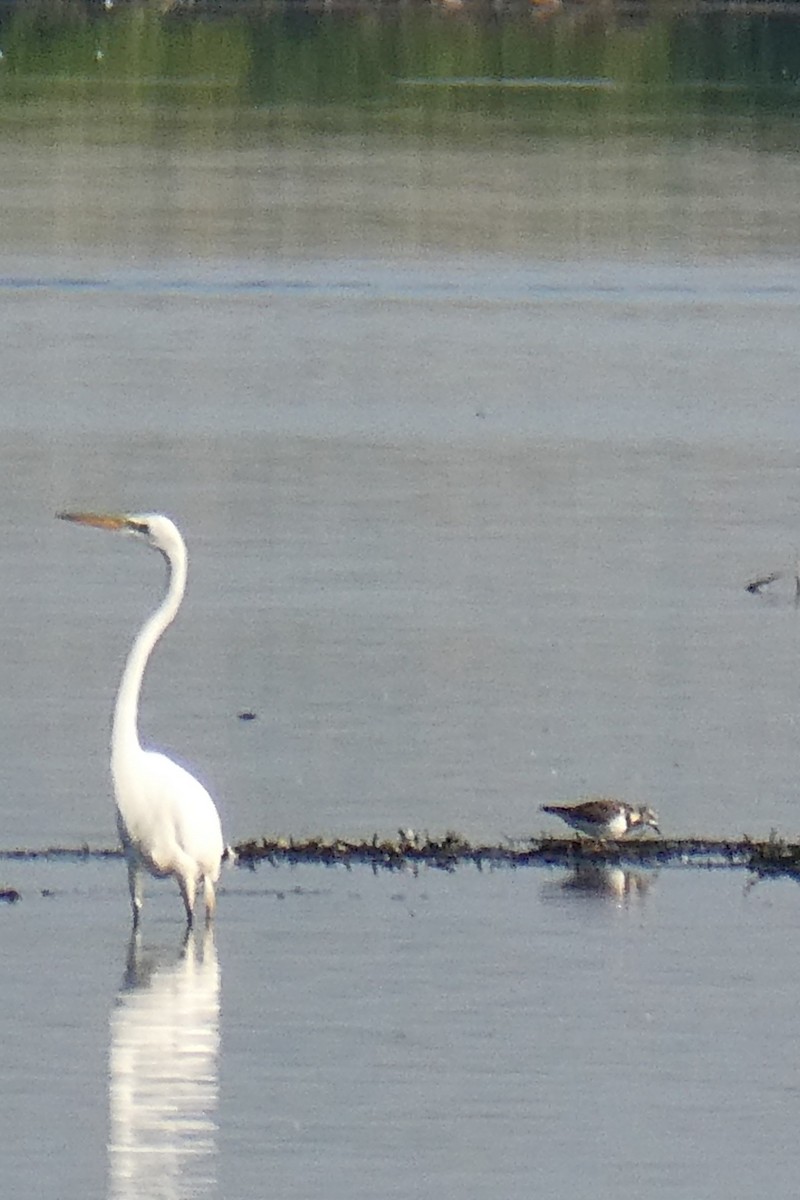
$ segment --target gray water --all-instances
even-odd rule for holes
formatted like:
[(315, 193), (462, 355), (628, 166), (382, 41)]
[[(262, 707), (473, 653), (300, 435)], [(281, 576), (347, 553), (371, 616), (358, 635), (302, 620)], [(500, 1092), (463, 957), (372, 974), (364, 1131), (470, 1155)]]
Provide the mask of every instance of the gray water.
[[(169, 511), (184, 529), (191, 553), (190, 591), (178, 621), (154, 657), (142, 705), (142, 733), (189, 762), (217, 796), (229, 841), (263, 834), (392, 834), (400, 826), (500, 839), (556, 828), (537, 805), (603, 791), (654, 805), (668, 835), (796, 835), (798, 620), (790, 581), (762, 599), (743, 591), (748, 576), (793, 565), (797, 546), (798, 161), (795, 153), (726, 143), (478, 144), (466, 155), (330, 137), (293, 151), (265, 149), (117, 148), (7, 143), (0, 240), (3, 400), (0, 409), (0, 625), (3, 847), (115, 843), (107, 768), (108, 718), (126, 647), (163, 585), (159, 560), (131, 543), (54, 521), (58, 508)], [(2, 1173), (9, 1194), (36, 1197), (461, 1197), (551, 1195), (666, 1198), (794, 1195), (797, 1172), (797, 886), (784, 882), (748, 887), (743, 873), (680, 870), (582, 877), (542, 870), (387, 875), (308, 868), (225, 872), (215, 938), (181, 951), (180, 904), (173, 886), (150, 883), (140, 946), (130, 946), (122, 864), (3, 862), (2, 877), (23, 899), (0, 913), (4, 947)]]
[(124, 987), (128, 949), (120, 864), (72, 867), (32, 866), (16, 872), (25, 897), (5, 918), (4, 1084), (13, 1101), (2, 1109), (4, 1185), (14, 1195), (139, 1197), (286, 1196), (526, 1195), (544, 1189), (572, 1195), (751, 1197), (767, 1185), (775, 1195), (791, 1195), (797, 1172), (797, 964), (790, 950), (796, 928), (796, 885), (771, 883), (746, 892), (740, 874), (670, 871), (654, 877), (616, 874), (575, 887), (566, 872), (510, 871), (373, 877), (368, 871), (278, 870), (225, 879), (214, 953), (198, 933), (190, 958), (180, 961), (179, 900), (160, 891), (149, 903), (135, 989)]

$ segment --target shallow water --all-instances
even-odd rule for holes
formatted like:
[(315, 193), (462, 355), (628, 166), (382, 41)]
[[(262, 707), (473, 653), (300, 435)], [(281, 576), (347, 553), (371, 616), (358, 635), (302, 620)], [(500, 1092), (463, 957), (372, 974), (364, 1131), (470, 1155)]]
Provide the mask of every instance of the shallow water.
[[(523, 398), (521, 366), (484, 353), (495, 368), (493, 394), (464, 397), (470, 357), (479, 358), (484, 312), (444, 301), (446, 336), (432, 324), (427, 301), (405, 300), (402, 318), (372, 310), (403, 371), (382, 367), (398, 395), (423, 335), (435, 343), (440, 393), (411, 396), (404, 416), (374, 388), (361, 410), (330, 363), (309, 415), (298, 415), (313, 387), (314, 364), (297, 357), (305, 384), (270, 382), (274, 403), (259, 402), (237, 378), (259, 368), (261, 350), (238, 354), (207, 430), (199, 412), (180, 437), (157, 405), (150, 433), (138, 432), (121, 384), (100, 388), (81, 414), (86, 436), (7, 429), (3, 496), (8, 530), (0, 555), (9, 596), (0, 644), (13, 686), (5, 722), (16, 750), (6, 758), (6, 845), (112, 843), (114, 830), (107, 780), (107, 720), (127, 644), (162, 584), (160, 564), (137, 547), (53, 521), (57, 508), (161, 509), (178, 516), (189, 541), (192, 569), (187, 605), (154, 660), (144, 694), (143, 730), (205, 772), (235, 840), (266, 833), (393, 833), (400, 825), (491, 838), (537, 831), (536, 805), (595, 791), (617, 793), (654, 804), (670, 834), (727, 837), (795, 832), (796, 615), (790, 589), (752, 598), (742, 585), (759, 570), (792, 566), (796, 539), (791, 445), (793, 361), (766, 347), (796, 315), (780, 301), (727, 300), (716, 308), (713, 343), (691, 344), (684, 307), (671, 357), (663, 349), (676, 308), (670, 298), (639, 329), (638, 353), (653, 373), (646, 389), (606, 334), (618, 302), (589, 298), (564, 306), (582, 350), (540, 400), (539, 375), (558, 374), (553, 347), (527, 358), (530, 396)], [(703, 391), (677, 409), (676, 357), (682, 345), (681, 380), (725, 373), (744, 327), (774, 367), (770, 395), (762, 401), (756, 359), (743, 359), (735, 396)], [(205, 312), (206, 350), (193, 368), (202, 389), (213, 364), (218, 307)], [(342, 341), (343, 375), (366, 368), (369, 342), (355, 348)], [(563, 395), (571, 375), (590, 416), (583, 422)], [(85, 325), (101, 371), (111, 362), (89, 319)], [(283, 315), (301, 330), (303, 304), (295, 299)], [(667, 429), (643, 440), (632, 422)], [(750, 426), (773, 431), (771, 440), (751, 441)], [(162, 309), (158, 323), (164, 337), (172, 319)], [(341, 321), (353, 302), (338, 300)], [(728, 289), (744, 283), (731, 269)], [(243, 434), (250, 404), (254, 428)], [(134, 339), (135, 312), (124, 333)]]
[[(107, 767), (108, 716), (128, 642), (162, 587), (161, 565), (139, 546), (53, 520), (57, 509), (165, 510), (180, 522), (192, 555), (188, 601), (148, 671), (141, 718), (144, 735), (188, 761), (218, 797), (229, 841), (270, 834), (392, 835), (400, 826), (497, 840), (558, 828), (537, 806), (606, 791), (656, 807), (666, 835), (796, 836), (798, 614), (792, 584), (796, 531), (797, 154), (781, 114), (687, 114), (685, 128), (596, 116), (570, 134), (473, 111), (418, 138), (316, 114), (329, 127), (292, 129), (292, 113), (270, 106), (135, 109), (95, 104), (90, 84), (66, 106), (9, 100), (0, 151), (16, 168), (0, 193), (0, 318), (3, 322), (0, 475), (1, 847), (115, 843)], [(797, 887), (785, 881), (748, 886), (742, 871), (568, 872), (542, 869), (388, 874), (312, 868), (225, 871), (215, 938), (181, 949), (181, 906), (173, 885), (150, 883), (140, 945), (129, 945), (125, 870), (120, 862), (1, 861), (0, 878), (23, 898), (0, 909), (4, 986), (0, 1160), (8, 1194), (84, 1197), (323, 1197), (531, 1195), (729, 1198), (794, 1194)], [(744, 592), (747, 578), (780, 567), (790, 574), (762, 598)]]
[[(285, 1196), (463, 1195), (481, 1197), (491, 1185), (514, 1197), (544, 1187), (583, 1198), (612, 1191), (624, 1197), (752, 1196), (766, 1172), (777, 1194), (789, 1194), (798, 1166), (794, 1139), (798, 968), (788, 951), (796, 921), (796, 886), (785, 883), (746, 889), (742, 873), (668, 870), (654, 875), (616, 872), (578, 881), (567, 872), (538, 870), (381, 875), (314, 868), (226, 873), (215, 949), (198, 933), (192, 953), (181, 959), (178, 899), (160, 888), (148, 906), (134, 980), (129, 974), (121, 864), (27, 865), (19, 873), (26, 899), (2, 916), (8, 969), (3, 1013), (6, 1085), (14, 1088), (15, 1107), (3, 1106), (4, 1177), (10, 1190), (48, 1195), (255, 1196), (265, 1182)], [(56, 895), (36, 896), (43, 883)]]

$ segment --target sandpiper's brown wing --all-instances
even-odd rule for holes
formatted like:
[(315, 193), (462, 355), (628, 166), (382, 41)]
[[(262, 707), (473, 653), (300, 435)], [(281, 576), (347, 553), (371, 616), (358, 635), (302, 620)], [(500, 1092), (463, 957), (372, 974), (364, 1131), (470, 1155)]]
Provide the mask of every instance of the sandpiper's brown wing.
[(623, 811), (628, 807), (621, 802), (603, 798), (589, 800), (570, 806), (554, 806), (544, 807), (542, 811), (547, 811), (567, 818), (575, 816), (594, 822), (602, 822), (607, 820), (622, 809)]

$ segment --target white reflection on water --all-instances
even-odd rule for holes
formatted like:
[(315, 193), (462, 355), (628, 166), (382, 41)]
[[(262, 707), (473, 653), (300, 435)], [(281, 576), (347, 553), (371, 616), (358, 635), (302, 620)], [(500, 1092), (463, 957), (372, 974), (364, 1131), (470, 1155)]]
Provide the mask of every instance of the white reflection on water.
[(589, 863), (578, 863), (568, 874), (557, 881), (549, 881), (543, 885), (541, 892), (543, 899), (561, 897), (570, 893), (608, 899), (624, 904), (644, 897), (656, 878), (656, 874), (624, 869), (615, 865)]
[(212, 1195), (216, 1187), (220, 973), (212, 932), (206, 931), (200, 949), (190, 935), (179, 952), (143, 951), (137, 934), (128, 946), (126, 976), (110, 1018), (110, 1069), (109, 1196), (115, 1200), (179, 1200)]

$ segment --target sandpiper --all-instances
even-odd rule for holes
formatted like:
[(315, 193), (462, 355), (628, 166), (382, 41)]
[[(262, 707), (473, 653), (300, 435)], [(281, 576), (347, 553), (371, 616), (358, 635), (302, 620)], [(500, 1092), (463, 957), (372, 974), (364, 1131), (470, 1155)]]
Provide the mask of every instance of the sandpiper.
[(650, 807), (635, 807), (619, 800), (608, 798), (592, 798), (574, 805), (566, 806), (549, 805), (541, 806), (541, 811), (557, 815), (579, 832), (598, 840), (620, 838), (634, 831), (650, 827), (660, 834), (657, 815)]

